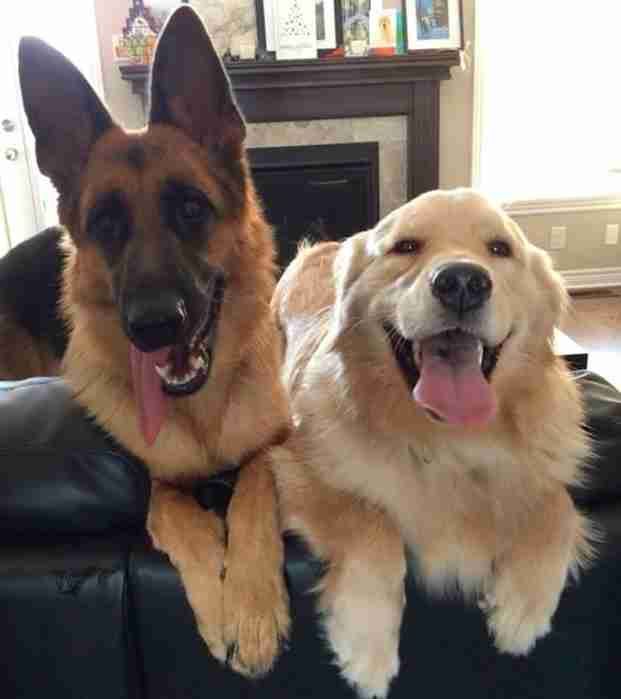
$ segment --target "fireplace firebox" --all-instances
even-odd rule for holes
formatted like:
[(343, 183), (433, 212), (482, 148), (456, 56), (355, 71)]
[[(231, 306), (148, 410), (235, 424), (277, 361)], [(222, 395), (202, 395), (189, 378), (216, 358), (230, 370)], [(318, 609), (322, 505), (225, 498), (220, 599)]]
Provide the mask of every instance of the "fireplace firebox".
[(378, 181), (379, 153), (378, 142), (248, 149), (249, 157), (256, 187), (262, 201), (268, 221), (273, 225), (278, 249), (278, 264), (282, 270), (293, 258), (301, 241), (338, 240), (371, 227), (377, 222), (379, 214), (379, 188)]

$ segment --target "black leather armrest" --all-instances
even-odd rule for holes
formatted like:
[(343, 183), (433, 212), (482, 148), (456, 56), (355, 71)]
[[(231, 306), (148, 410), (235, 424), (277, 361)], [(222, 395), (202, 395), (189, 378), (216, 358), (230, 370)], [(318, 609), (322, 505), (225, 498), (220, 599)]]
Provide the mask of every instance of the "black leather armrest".
[(0, 383), (0, 532), (59, 534), (66, 533), (100, 533), (144, 526), (150, 491), (150, 481), (143, 465), (124, 451), (92, 421), (74, 401), (66, 384), (61, 379), (37, 379), (15, 383)]

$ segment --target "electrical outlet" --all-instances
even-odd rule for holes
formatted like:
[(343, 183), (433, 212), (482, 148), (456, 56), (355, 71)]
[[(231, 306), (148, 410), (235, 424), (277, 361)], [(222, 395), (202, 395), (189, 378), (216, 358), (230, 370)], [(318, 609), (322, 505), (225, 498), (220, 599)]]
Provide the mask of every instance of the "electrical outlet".
[(566, 226), (553, 226), (550, 231), (549, 246), (549, 250), (556, 250), (565, 249), (567, 242), (567, 230)]
[(617, 245), (619, 241), (619, 224), (607, 224), (605, 232), (605, 245)]

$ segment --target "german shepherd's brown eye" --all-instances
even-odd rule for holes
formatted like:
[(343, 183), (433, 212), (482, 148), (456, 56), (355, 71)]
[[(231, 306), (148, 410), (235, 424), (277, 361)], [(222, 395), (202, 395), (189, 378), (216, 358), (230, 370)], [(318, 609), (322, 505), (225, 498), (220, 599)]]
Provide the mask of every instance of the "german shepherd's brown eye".
[(187, 198), (180, 203), (178, 214), (187, 224), (196, 224), (203, 223), (209, 214), (209, 208), (207, 204), (197, 198)]
[(166, 184), (161, 196), (162, 212), (166, 223), (182, 238), (190, 239), (200, 232), (209, 221), (212, 215), (213, 209), (208, 199), (200, 190), (177, 182), (171, 181)]
[(91, 231), (100, 239), (116, 237), (119, 227), (119, 222), (113, 216), (107, 215), (102, 215), (91, 224)]
[(496, 239), (488, 243), (488, 248), (490, 253), (495, 256), (500, 257), (512, 257), (512, 249), (509, 243), (505, 241), (500, 239)]
[(423, 243), (415, 239), (405, 239), (397, 242), (392, 249), (392, 252), (401, 255), (416, 254), (420, 252), (423, 246)]
[(130, 235), (130, 215), (122, 199), (121, 195), (117, 192), (111, 192), (97, 202), (89, 214), (87, 221), (87, 233), (103, 248), (105, 253), (113, 255), (120, 251)]

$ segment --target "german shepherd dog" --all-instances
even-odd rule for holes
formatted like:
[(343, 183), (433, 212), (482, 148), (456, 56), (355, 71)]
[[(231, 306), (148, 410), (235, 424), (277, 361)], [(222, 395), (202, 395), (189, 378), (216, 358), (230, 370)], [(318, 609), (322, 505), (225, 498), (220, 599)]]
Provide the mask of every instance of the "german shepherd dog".
[[(257, 202), (244, 150), (245, 127), (222, 64), (198, 15), (186, 5), (173, 12), (159, 38), (151, 74), (149, 123), (143, 131), (127, 132), (117, 125), (79, 71), (58, 52), (34, 37), (22, 40), (19, 55), (20, 78), (27, 116), (35, 137), (39, 169), (51, 178), (59, 194), (59, 220), (65, 228), (62, 306), (71, 330), (62, 370), (77, 399), (116, 440), (145, 462), (153, 479), (148, 528), (155, 545), (168, 554), (180, 573), (201, 634), (215, 656), (247, 676), (268, 671), (289, 628), (288, 601), (282, 573), (283, 553), (269, 449), (286, 437), (289, 425), (288, 403), (280, 380), (281, 352), (279, 335), (269, 308), (275, 282), (274, 249), (271, 233)], [(232, 465), (243, 466), (224, 523), (214, 514), (203, 510), (185, 488)]]

